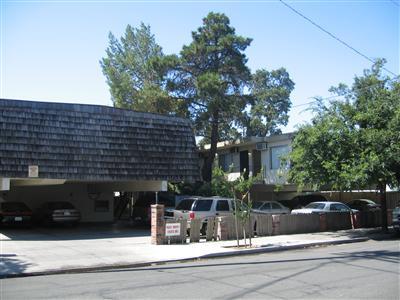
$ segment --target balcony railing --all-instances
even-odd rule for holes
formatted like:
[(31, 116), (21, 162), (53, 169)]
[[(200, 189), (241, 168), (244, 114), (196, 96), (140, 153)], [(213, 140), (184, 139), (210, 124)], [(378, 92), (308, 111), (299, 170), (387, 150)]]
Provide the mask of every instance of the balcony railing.
[(265, 184), (286, 184), (289, 182), (287, 181), (288, 175), (288, 170), (286, 169), (280, 169), (274, 170), (268, 169), (270, 170), (264, 169), (263, 173), (263, 177)]

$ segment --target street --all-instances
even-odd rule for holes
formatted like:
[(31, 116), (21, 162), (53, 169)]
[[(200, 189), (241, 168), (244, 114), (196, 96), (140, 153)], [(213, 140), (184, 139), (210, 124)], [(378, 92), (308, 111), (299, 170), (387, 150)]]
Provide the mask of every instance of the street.
[(205, 260), (188, 263), (169, 264), (144, 268), (111, 270), (88, 273), (30, 277), (5, 279), (1, 280), (1, 300), (16, 299), (121, 299), (144, 298), (221, 298), (226, 299), (245, 298), (249, 299), (256, 298), (270, 299), (309, 298), (317, 299), (328, 298), (354, 299), (358, 298), (381, 299), (399, 299), (399, 239), (386, 241), (370, 241), (366, 242), (262, 254)]

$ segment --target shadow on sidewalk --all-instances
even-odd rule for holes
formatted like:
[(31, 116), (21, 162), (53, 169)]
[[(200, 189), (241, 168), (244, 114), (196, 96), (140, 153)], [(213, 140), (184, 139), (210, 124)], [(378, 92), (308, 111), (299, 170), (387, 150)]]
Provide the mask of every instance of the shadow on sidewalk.
[(17, 255), (13, 254), (0, 254), (0, 279), (3, 278), (7, 277), (7, 275), (14, 274), (19, 274), (24, 272), (31, 264), (25, 262), (17, 258)]

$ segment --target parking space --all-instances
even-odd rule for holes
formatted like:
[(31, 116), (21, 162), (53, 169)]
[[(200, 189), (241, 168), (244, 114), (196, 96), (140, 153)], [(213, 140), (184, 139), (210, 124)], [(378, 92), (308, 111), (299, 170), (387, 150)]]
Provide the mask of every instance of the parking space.
[(128, 223), (102, 224), (95, 224), (81, 224), (77, 226), (67, 226), (45, 227), (40, 226), (27, 228), (18, 228), (12, 227), (0, 228), (0, 241), (46, 241), (69, 240), (85, 240), (118, 238), (141, 237), (150, 237), (150, 228), (145, 226), (132, 226)]
[(143, 254), (146, 258), (146, 251), (136, 251), (144, 246), (150, 245), (150, 231), (146, 228), (136, 228), (122, 224), (81, 224), (80, 226), (72, 227), (58, 227), (48, 228), (44, 227), (22, 228), (0, 228), (0, 255), (1, 259), (0, 264), (0, 275), (22, 273), (28, 271), (34, 272), (41, 270), (69, 268), (101, 265), (104, 264), (109, 264), (115, 261), (125, 261), (125, 259), (133, 259), (136, 252), (138, 260)]

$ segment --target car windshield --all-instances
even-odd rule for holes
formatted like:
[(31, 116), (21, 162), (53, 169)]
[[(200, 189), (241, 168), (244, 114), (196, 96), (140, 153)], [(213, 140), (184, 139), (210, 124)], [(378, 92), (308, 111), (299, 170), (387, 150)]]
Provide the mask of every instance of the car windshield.
[(177, 205), (176, 210), (190, 210), (192, 205), (194, 201), (194, 199), (185, 199), (183, 200)]
[(62, 209), (74, 209), (73, 205), (71, 203), (67, 202), (49, 202), (48, 206), (50, 210), (51, 209), (55, 210)]
[(252, 208), (255, 209), (259, 209), (263, 204), (263, 202), (255, 202), (252, 204)]
[(311, 203), (306, 206), (305, 207), (305, 208), (310, 209), (324, 209), (325, 205), (326, 204), (320, 203)]
[(365, 199), (365, 200), (362, 201), (369, 205), (376, 205), (376, 203), (374, 201)]
[(30, 211), (30, 210), (24, 203), (20, 202), (5, 202), (1, 204), (1, 206), (2, 210), (6, 212), (23, 211)]
[(209, 211), (213, 202), (213, 200), (197, 200), (193, 205), (193, 211)]

